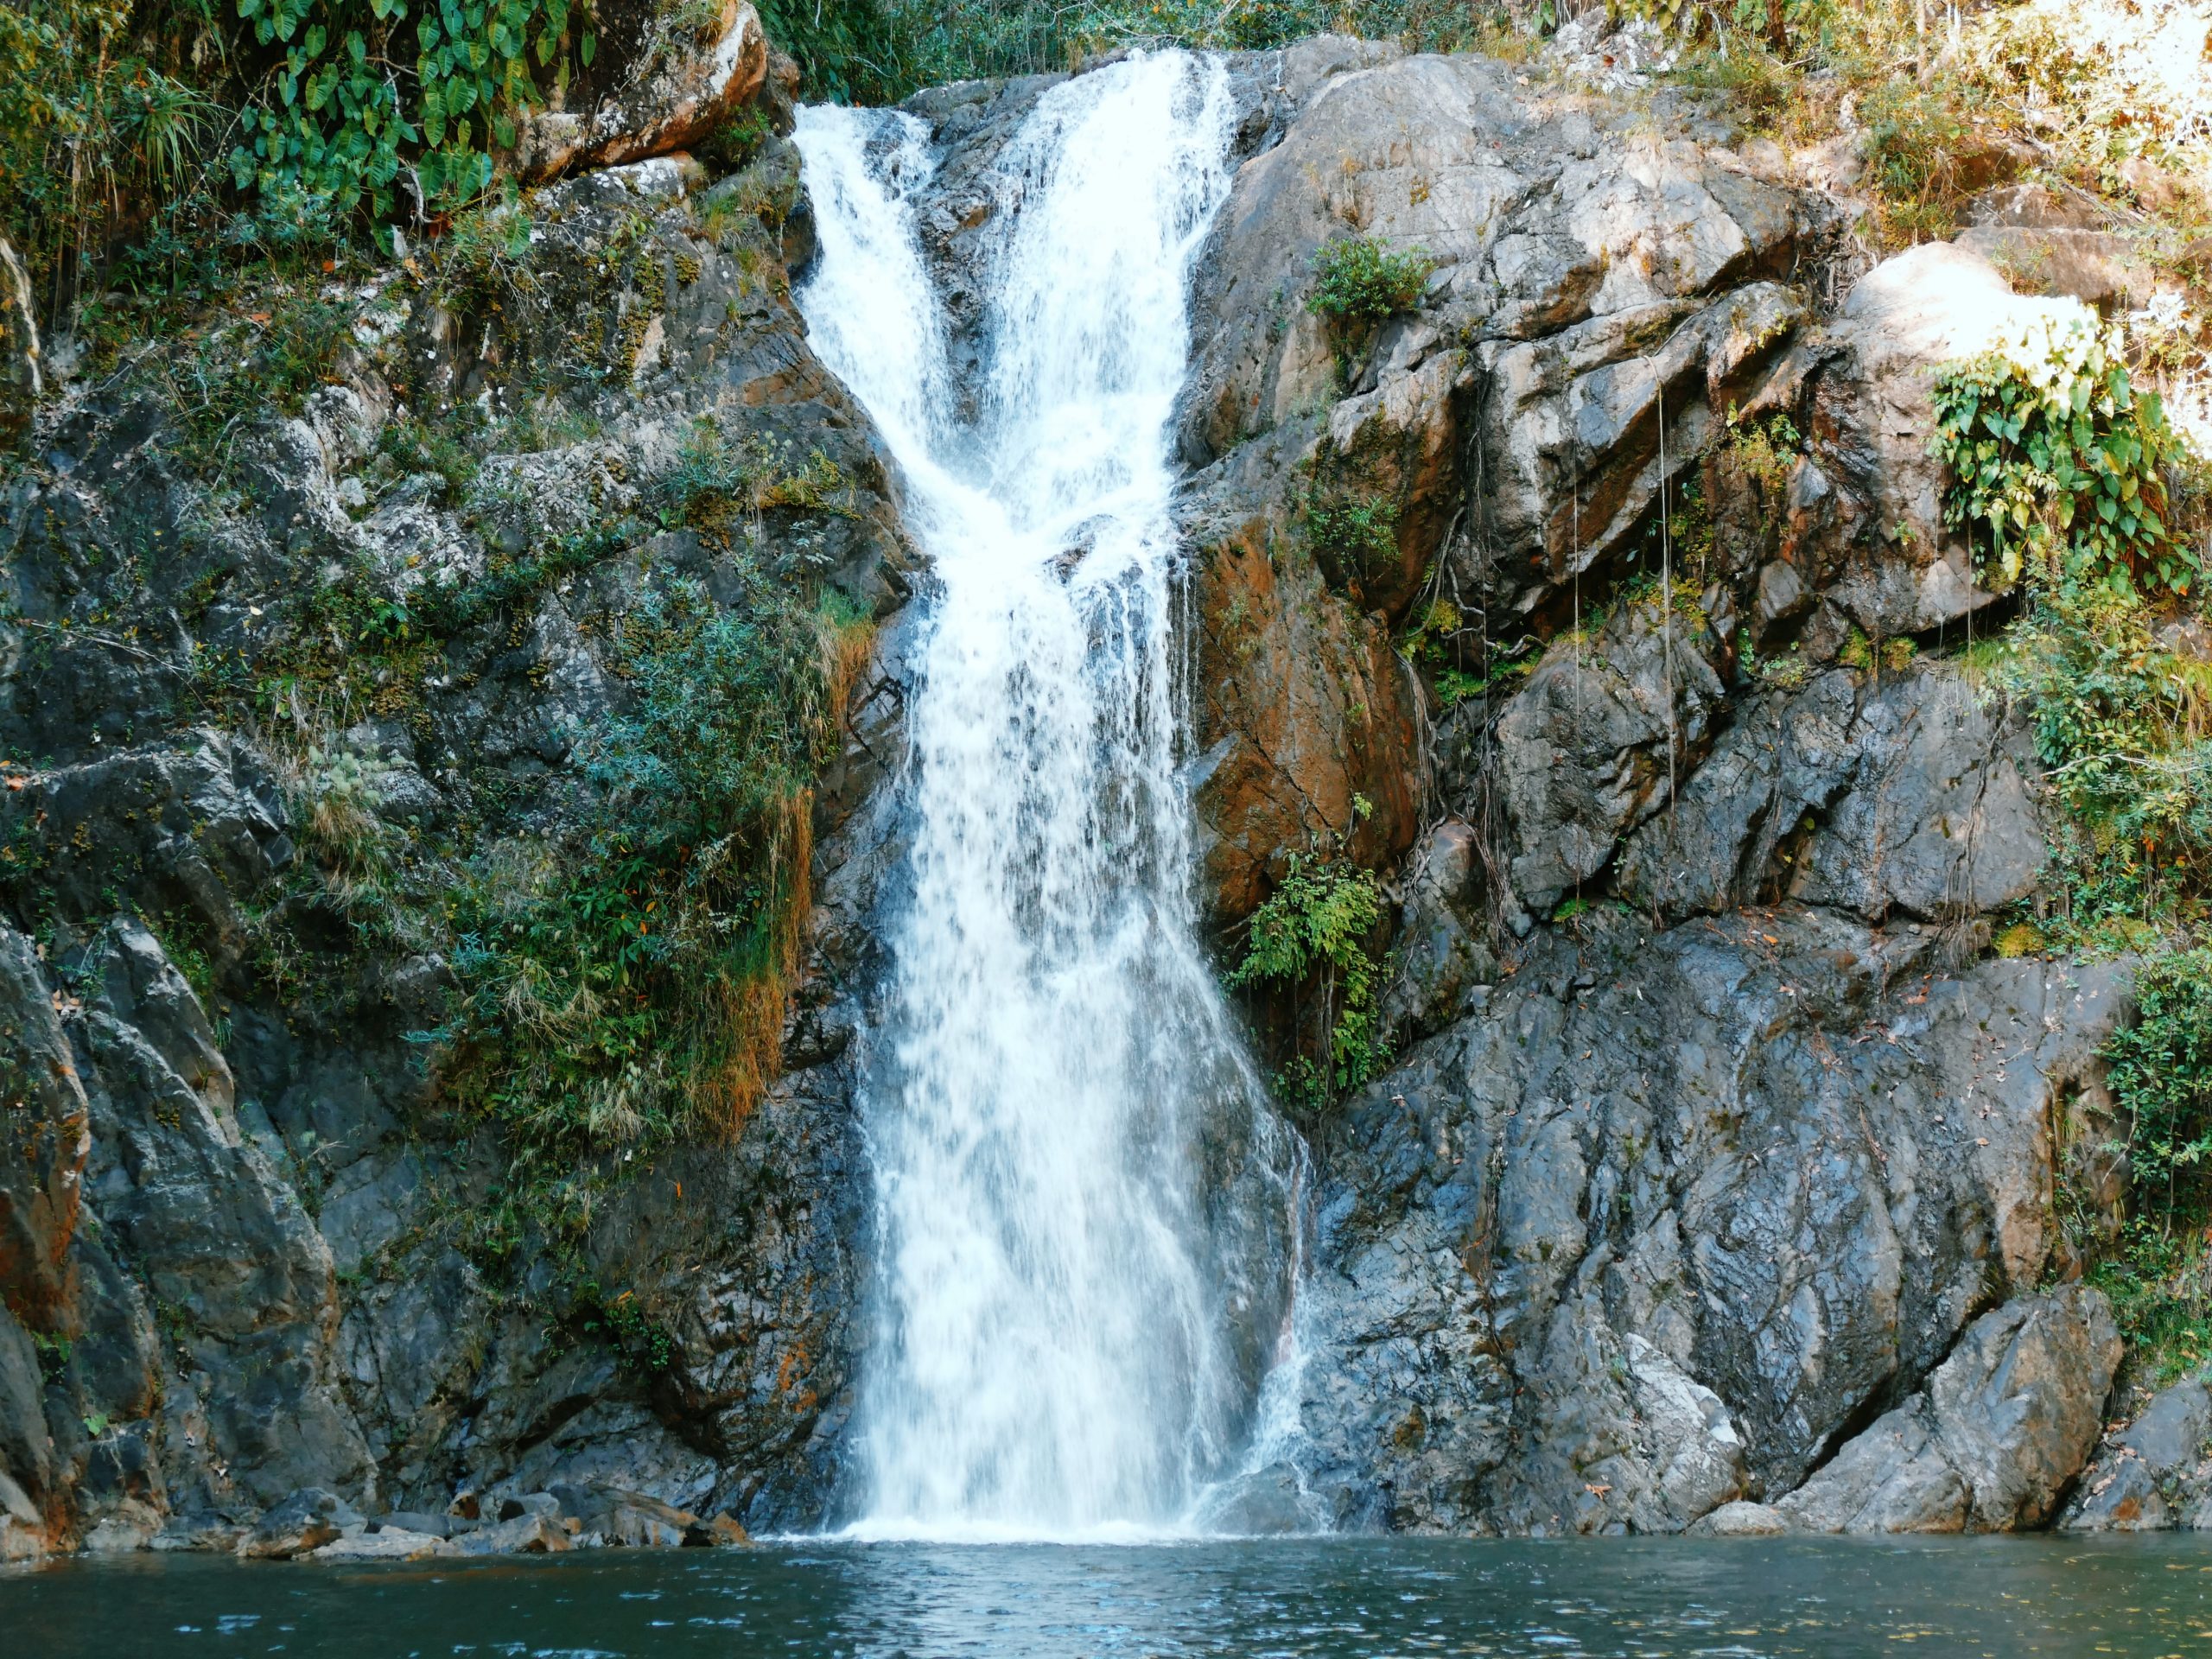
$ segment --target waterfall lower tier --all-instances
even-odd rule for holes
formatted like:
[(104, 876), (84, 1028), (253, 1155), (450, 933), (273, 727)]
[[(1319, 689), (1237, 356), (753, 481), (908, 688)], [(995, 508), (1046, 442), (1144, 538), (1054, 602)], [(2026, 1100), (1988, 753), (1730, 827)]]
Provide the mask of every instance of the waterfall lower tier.
[(909, 707), (912, 899), (891, 936), (894, 964), (868, 1115), (880, 1225), (875, 1320), (858, 1410), (859, 1531), (875, 1535), (1070, 1536), (1186, 1530), (1200, 1493), (1234, 1464), (1252, 1428), (1255, 1376), (1225, 1286), (1287, 1273), (1286, 1263), (1234, 1260), (1255, 1230), (1217, 1222), (1222, 1146), (1285, 1147), (1194, 938), (1190, 804), (1178, 770), (1185, 754), (1167, 422), (1186, 365), (1189, 267), (1228, 187), (1231, 104), (1220, 65), (1179, 53), (1135, 57), (1047, 91), (997, 158), (986, 238), (982, 364), (962, 416), (948, 360), (947, 325), (917, 231), (914, 201), (931, 177), (925, 129), (909, 115), (825, 108), (803, 111), (798, 133), (819, 225), (819, 261), (800, 297), (817, 351), (870, 409), (906, 477), (908, 519), (934, 567)]

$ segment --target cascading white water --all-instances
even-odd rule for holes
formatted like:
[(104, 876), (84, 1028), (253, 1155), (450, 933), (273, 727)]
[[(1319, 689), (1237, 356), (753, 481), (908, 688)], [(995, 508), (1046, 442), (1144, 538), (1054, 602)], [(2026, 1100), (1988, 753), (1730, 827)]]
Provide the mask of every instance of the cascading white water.
[(1232, 1453), (1252, 1402), (1225, 1349), (1195, 1143), (1207, 1114), (1258, 1097), (1194, 935), (1188, 798), (1180, 783), (1167, 421), (1187, 360), (1186, 284), (1194, 252), (1227, 189), (1230, 102), (1218, 63), (1169, 53), (1133, 58), (1051, 89), (1000, 156), (976, 416), (957, 418), (942, 320), (908, 203), (930, 168), (921, 124), (897, 113), (805, 109), (797, 131), (818, 219), (819, 263), (799, 296), (816, 349), (874, 415), (907, 477), (909, 522), (936, 568), (910, 715), (913, 897), (896, 929), (884, 1076), (868, 1111), (881, 1233), (878, 1316), (858, 1408), (863, 1535), (1061, 1536), (1174, 1530)]

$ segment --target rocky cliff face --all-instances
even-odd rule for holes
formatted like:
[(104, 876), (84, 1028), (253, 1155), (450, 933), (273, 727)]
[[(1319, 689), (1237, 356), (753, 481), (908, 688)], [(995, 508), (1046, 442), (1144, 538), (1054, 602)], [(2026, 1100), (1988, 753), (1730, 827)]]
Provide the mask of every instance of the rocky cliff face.
[[(1966, 550), (1942, 531), (1926, 439), (1929, 376), (2021, 302), (1978, 256), (1938, 246), (1857, 271), (1825, 199), (1763, 175), (1698, 112), (1529, 86), (1510, 67), (1326, 41), (1235, 61), (1243, 168), (1201, 267), (1196, 357), (1179, 423), (1192, 567), (1204, 896), (1224, 931), (1251, 913), (1294, 852), (1325, 843), (1395, 874), (1394, 1067), (1319, 1125), (1302, 1330), (1304, 1450), (1224, 1503), (1231, 1522), (1476, 1530), (1993, 1528), (2175, 1511), (2202, 1427), (2120, 1445), (2075, 1497), (2119, 1358), (2110, 1319), (2051, 1218), (2055, 1180), (2095, 1166), (2101, 1039), (2126, 1012), (2125, 970), (1989, 957), (1991, 914), (2033, 895), (2044, 860), (2037, 776), (2016, 713), (1984, 697), (1953, 650), (1990, 619)], [(67, 392), (5, 495), (0, 1010), (9, 1149), (0, 1179), (0, 1545), (228, 1546), (300, 1488), (434, 1517), (546, 1491), (608, 1537), (670, 1538), (721, 1510), (753, 1527), (811, 1525), (831, 1511), (866, 1266), (868, 1183), (855, 1115), (884, 906), (896, 902), (902, 606), (913, 580), (892, 476), (865, 417), (810, 354), (787, 286), (809, 251), (795, 153), (772, 137), (725, 176), (671, 156), (568, 178), (461, 279), (392, 279), (329, 299), (344, 347), (295, 417), (241, 412), (214, 474), (153, 360)], [(642, 590), (679, 574), (729, 605), (752, 571), (831, 589), (880, 627), (814, 804), (813, 914), (776, 1081), (726, 1144), (708, 1136), (594, 1166), (580, 1255), (529, 1230), (490, 1254), (470, 1224), (512, 1178), (497, 1125), (453, 1118), (433, 1064), (465, 942), (379, 921), (331, 824), (391, 846), (407, 913), (434, 912), (467, 855), (514, 871), (574, 813), (588, 761), (576, 734), (629, 704), (611, 641)], [(943, 156), (925, 222), (957, 321), (975, 317), (972, 257), (991, 161), (1045, 80), (947, 88), (914, 101)], [(1347, 331), (1308, 308), (1315, 249), (1354, 232), (1427, 251), (1419, 303)], [(745, 512), (702, 525), (653, 505), (702, 417), (761, 464)], [(494, 439), (465, 480), (392, 457), (422, 415), (477, 408)], [(333, 620), (306, 599), (335, 584), (361, 598), (334, 650), (381, 664), (338, 696), (296, 665)], [(455, 620), (415, 617), (433, 578), (486, 597)], [(776, 102), (779, 77), (742, 54), (749, 97)]]
[[(1241, 174), (1214, 242), (1183, 432), (1204, 626), (1210, 891), (1224, 925), (1246, 913), (1289, 853), (1357, 829), (1356, 855), (1404, 861), (1395, 937), (1401, 1062), (1319, 1127), (1313, 1264), (1302, 1313), (1305, 1451), (1255, 1484), (1254, 1518), (1289, 1486), (1327, 1523), (1457, 1531), (1746, 1529), (1959, 1529), (2044, 1524), (2088, 1457), (2120, 1356), (2109, 1312), (2088, 1289), (2052, 1217), (2058, 1172), (2096, 1157), (2100, 1044), (2126, 1008), (2124, 969), (1986, 958), (1991, 914), (2033, 894), (2044, 863), (2035, 765), (2018, 714), (1979, 692), (1955, 658), (1993, 604), (1940, 520), (1929, 398), (1933, 372), (2027, 307), (1977, 255), (1936, 245), (1858, 273), (1826, 199), (1764, 175), (1689, 110), (1624, 110), (1473, 59), (1405, 58), (1319, 44), (1286, 54), (1278, 84), (1317, 83)], [(1356, 234), (1427, 252), (1420, 301), (1348, 337), (1311, 307), (1317, 248)], [(1355, 500), (1392, 535), (1348, 562), (1317, 501)]]
[[(849, 700), (852, 747), (816, 796), (820, 970), (793, 1022), (783, 1074), (728, 1146), (713, 1137), (594, 1166), (583, 1254), (563, 1256), (536, 1224), (487, 1255), (482, 1214), (517, 1182), (495, 1127), (444, 1114), (430, 1036), (448, 1019), (457, 940), (418, 925), (490, 858), (528, 885), (533, 847), (563, 834), (582, 798), (585, 734), (634, 699), (614, 657), (618, 619), (648, 585), (683, 577), (734, 603), (752, 572), (835, 591), (894, 649), (909, 562), (892, 480), (866, 418), (809, 353), (786, 270), (807, 245), (793, 150), (773, 136), (720, 181), (681, 156), (586, 175), (537, 194), (474, 272), (442, 264), (322, 298), (340, 344), (296, 417), (244, 414), (219, 473), (200, 463), (191, 405), (166, 395), (157, 352), (42, 416), (35, 464), (10, 484), (0, 538), (6, 562), (3, 1010), (9, 1156), (0, 1179), (0, 1448), (8, 1547), (226, 1544), (288, 1493), (323, 1488), (366, 1509), (445, 1512), (461, 1491), (490, 1518), (507, 1494), (612, 1488), (634, 1504), (779, 1525), (819, 1516), (845, 1395), (866, 1195), (837, 994), (867, 954), (851, 919), (870, 904), (868, 784), (895, 690), (864, 673)], [(750, 497), (721, 525), (656, 513), (652, 493), (705, 423), (749, 468)], [(481, 457), (450, 476), (423, 464), (422, 432), (473, 433)], [(381, 848), (375, 887), (343, 847)]]

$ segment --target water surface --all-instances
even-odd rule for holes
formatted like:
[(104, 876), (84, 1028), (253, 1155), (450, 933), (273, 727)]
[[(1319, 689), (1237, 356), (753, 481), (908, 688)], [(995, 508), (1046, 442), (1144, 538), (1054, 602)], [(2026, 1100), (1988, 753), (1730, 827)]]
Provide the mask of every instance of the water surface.
[(2038, 1537), (1868, 1542), (1630, 1540), (1542, 1543), (1375, 1539), (1195, 1544), (1151, 1548), (804, 1544), (736, 1551), (598, 1552), (561, 1558), (354, 1568), (144, 1556), (0, 1573), (0, 1653), (12, 1659), (391, 1656), (852, 1656), (858, 1659), (979, 1655), (1071, 1659), (1077, 1656), (2057, 1656), (2196, 1654), (2212, 1642), (2212, 1541), (2185, 1535), (2091, 1542)]

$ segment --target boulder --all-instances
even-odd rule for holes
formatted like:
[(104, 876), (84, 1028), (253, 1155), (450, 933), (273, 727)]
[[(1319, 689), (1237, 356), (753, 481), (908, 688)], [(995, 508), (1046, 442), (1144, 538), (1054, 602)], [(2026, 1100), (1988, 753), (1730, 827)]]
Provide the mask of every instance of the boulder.
[(1720, 647), (1706, 617), (1685, 601), (1669, 618), (1656, 594), (1649, 603), (1624, 603), (1593, 639), (1574, 637), (1554, 645), (1497, 720), (1497, 769), (1515, 841), (1509, 870), (1513, 893), (1522, 908), (1540, 916), (1611, 862), (1622, 836), (1662, 809), (1702, 757), (1726, 692), (1711, 661)]
[(205, 1414), (207, 1452), (226, 1465), (221, 1484), (264, 1503), (315, 1483), (357, 1491), (372, 1477), (373, 1463), (335, 1376), (336, 1285), (330, 1251), (294, 1191), (238, 1120), (236, 1079), (195, 991), (142, 923), (121, 918), (73, 953), (67, 966), (96, 987), (83, 1009), (80, 1032), (95, 1141), (86, 1181), (107, 1235), (126, 1249), (154, 1298), (172, 1312), (174, 1346), (192, 1369), (184, 1381)]
[(1679, 793), (1673, 809), (1636, 830), (1621, 856), (1620, 888), (1637, 903), (1669, 916), (1719, 911), (1783, 898), (1850, 911), (1877, 923), (1897, 914), (1929, 921), (1986, 914), (2034, 892), (2049, 857), (2030, 781), (2041, 776), (2024, 720), (2015, 711), (1989, 706), (1955, 664), (1938, 660), (1896, 674), (1858, 677), (1831, 670), (1796, 692), (1753, 694)]
[(2103, 1294), (2077, 1285), (2050, 1294), (2019, 1298), (1976, 1320), (1920, 1393), (1849, 1441), (1810, 1480), (1775, 1505), (1794, 1529), (1825, 1532), (1942, 1532), (2004, 1530), (2044, 1525), (2092, 1451), (2123, 1344)]
[(1789, 891), (1802, 902), (1847, 908), (1878, 922), (1895, 912), (1930, 920), (1986, 914), (2031, 893), (2049, 856), (2026, 780), (2041, 775), (2024, 717), (1992, 709), (1958, 669), (1942, 664), (1889, 679), (1865, 693), (1847, 740), (1855, 760), (1846, 790), (1834, 801), (1798, 861)]
[(1795, 861), (1793, 850), (1855, 775), (1859, 761), (1853, 736), (1860, 692), (1849, 672), (1835, 669), (1795, 692), (1754, 694), (1742, 699), (1709, 754), (1677, 792), (1667, 814), (1637, 829), (1621, 854), (1619, 887), (1638, 906), (1674, 918), (1773, 900), (1787, 889)]
[(296, 1491), (271, 1506), (238, 1542), (235, 1553), (242, 1558), (287, 1560), (317, 1550), (341, 1538), (365, 1532), (365, 1519), (335, 1494), (320, 1488)]
[(2056, 1523), (2061, 1530), (2077, 1532), (2145, 1531), (2212, 1526), (2212, 1395), (2201, 1375), (2183, 1379), (2157, 1394), (2131, 1421), (2112, 1427)]
[(379, 1517), (376, 1523), (376, 1530), (419, 1534), (440, 1539), (450, 1537), (457, 1532), (468, 1530), (473, 1523), (453, 1516), (431, 1514), (417, 1511), (392, 1511)]
[(1709, 1537), (1769, 1537), (1784, 1535), (1790, 1529), (1785, 1517), (1770, 1505), (1738, 1499), (1725, 1504), (1704, 1516), (1688, 1530), (1695, 1535)]
[(1954, 245), (1980, 257), (1999, 270), (2017, 290), (2026, 294), (2065, 296), (2107, 313), (2144, 304), (2156, 289), (2157, 270), (2136, 253), (2134, 245), (2125, 236), (2094, 229), (1993, 225), (1966, 228), (1954, 238)]
[[(1291, 461), (1317, 454), (1325, 474), (1349, 454), (1348, 479), (1396, 511), (1397, 569), (1363, 591), (1363, 602), (1397, 617), (1458, 530), (1498, 600), (1522, 611), (1622, 549), (1649, 513), (1665, 477), (1690, 467), (1719, 429), (1719, 411), (1758, 385), (1803, 318), (1803, 307), (1782, 286), (1807, 223), (1799, 197), (1746, 174), (1732, 158), (1665, 134), (1630, 130), (1607, 105), (1552, 100), (1526, 91), (1503, 66), (1456, 54), (1382, 60), (1276, 98), (1289, 119), (1282, 141), (1243, 168), (1200, 274), (1196, 298), (1200, 344), (1181, 410), (1181, 447), (1195, 463), (1208, 464), (1256, 437), (1277, 433)], [(1310, 311), (1314, 251), (1332, 238), (1355, 233), (1424, 253), (1435, 266), (1416, 313), (1349, 334)], [(1464, 512), (1461, 450), (1482, 467), (1480, 516)]]
[(634, 1547), (675, 1547), (710, 1541), (710, 1527), (695, 1514), (647, 1494), (594, 1482), (588, 1486), (563, 1486), (558, 1495), (560, 1513), (575, 1520), (582, 1534), (595, 1535), (606, 1544)]
[(704, 1527), (704, 1542), (715, 1548), (746, 1548), (753, 1545), (753, 1540), (748, 1529), (731, 1514), (725, 1512), (715, 1516)]
[(1430, 1035), (1458, 1014), (1471, 992), (1498, 977), (1497, 961), (1485, 943), (1478, 909), (1483, 874), (1476, 830), (1464, 821), (1448, 820), (1432, 830), (1409, 859), (1399, 895), (1399, 919), (1393, 951), (1397, 970), (1380, 1004), (1384, 1029)]
[(48, 988), (33, 941), (0, 922), (0, 1122), (5, 1125), (10, 1154), (0, 1161), (0, 1298), (15, 1318), (34, 1331), (50, 1332), (63, 1320), (74, 1295), (74, 1261), (71, 1251), (82, 1196), (82, 1180), (90, 1148), (89, 1107), (58, 1009), (73, 1001)]
[(1420, 745), (1415, 690), (1382, 624), (1338, 600), (1272, 504), (1272, 473), (1241, 454), (1201, 484), (1185, 505), (1185, 532), (1198, 546), (1198, 678), (1196, 798), (1203, 827), (1201, 884), (1211, 921), (1225, 927), (1249, 915), (1281, 875), (1288, 853), (1342, 845), (1369, 867), (1391, 864), (1408, 847), (1420, 824), (1415, 790)]
[(1927, 243), (1880, 263), (1854, 284), (1823, 341), (1806, 392), (1814, 442), (1803, 465), (1819, 475), (1818, 486), (1792, 485), (1818, 500), (1792, 524), (1787, 556), (1840, 614), (1877, 640), (1959, 624), (1997, 597), (1976, 580), (1970, 548), (1941, 521), (1941, 465), (1930, 449), (1934, 380), (1942, 365), (1976, 354), (2040, 314), (2073, 319), (2085, 315), (2077, 301), (2021, 298), (1985, 257), (1962, 246)]
[(571, 1535), (557, 1519), (541, 1513), (527, 1513), (508, 1520), (486, 1523), (452, 1541), (454, 1552), (467, 1555), (562, 1553), (572, 1548)]
[(1205, 1495), (1198, 1509), (1197, 1524), (1206, 1534), (1245, 1537), (1276, 1537), (1310, 1534), (1317, 1529), (1313, 1502), (1303, 1492), (1296, 1468), (1287, 1463), (1274, 1463), (1228, 1479)]
[(411, 1561), (461, 1554), (460, 1548), (444, 1538), (432, 1534), (386, 1526), (374, 1531), (341, 1537), (305, 1553), (304, 1559), (323, 1564), (350, 1564), (375, 1561)]
[[(658, 11), (646, 21), (635, 56), (617, 69), (603, 92), (583, 92), (578, 109), (543, 109), (518, 122), (513, 166), (524, 183), (543, 183), (569, 171), (629, 162), (691, 149), (761, 92), (767, 79), (769, 49), (758, 13), (749, 0), (721, 0), (708, 22), (689, 40), (675, 31), (689, 12)], [(614, 20), (602, 15), (597, 21), (603, 30)], [(629, 0), (633, 10), (645, 0)]]
[(124, 1497), (120, 1502), (107, 1505), (83, 1535), (79, 1546), (85, 1554), (97, 1555), (125, 1554), (149, 1548), (162, 1528), (162, 1516), (153, 1505), (136, 1497)]
[(18, 1483), (0, 1469), (0, 1564), (34, 1560), (44, 1554), (48, 1537), (45, 1522), (39, 1508)]
[(204, 1552), (235, 1554), (255, 1529), (216, 1511), (173, 1513), (149, 1542), (148, 1548), (158, 1553)]

